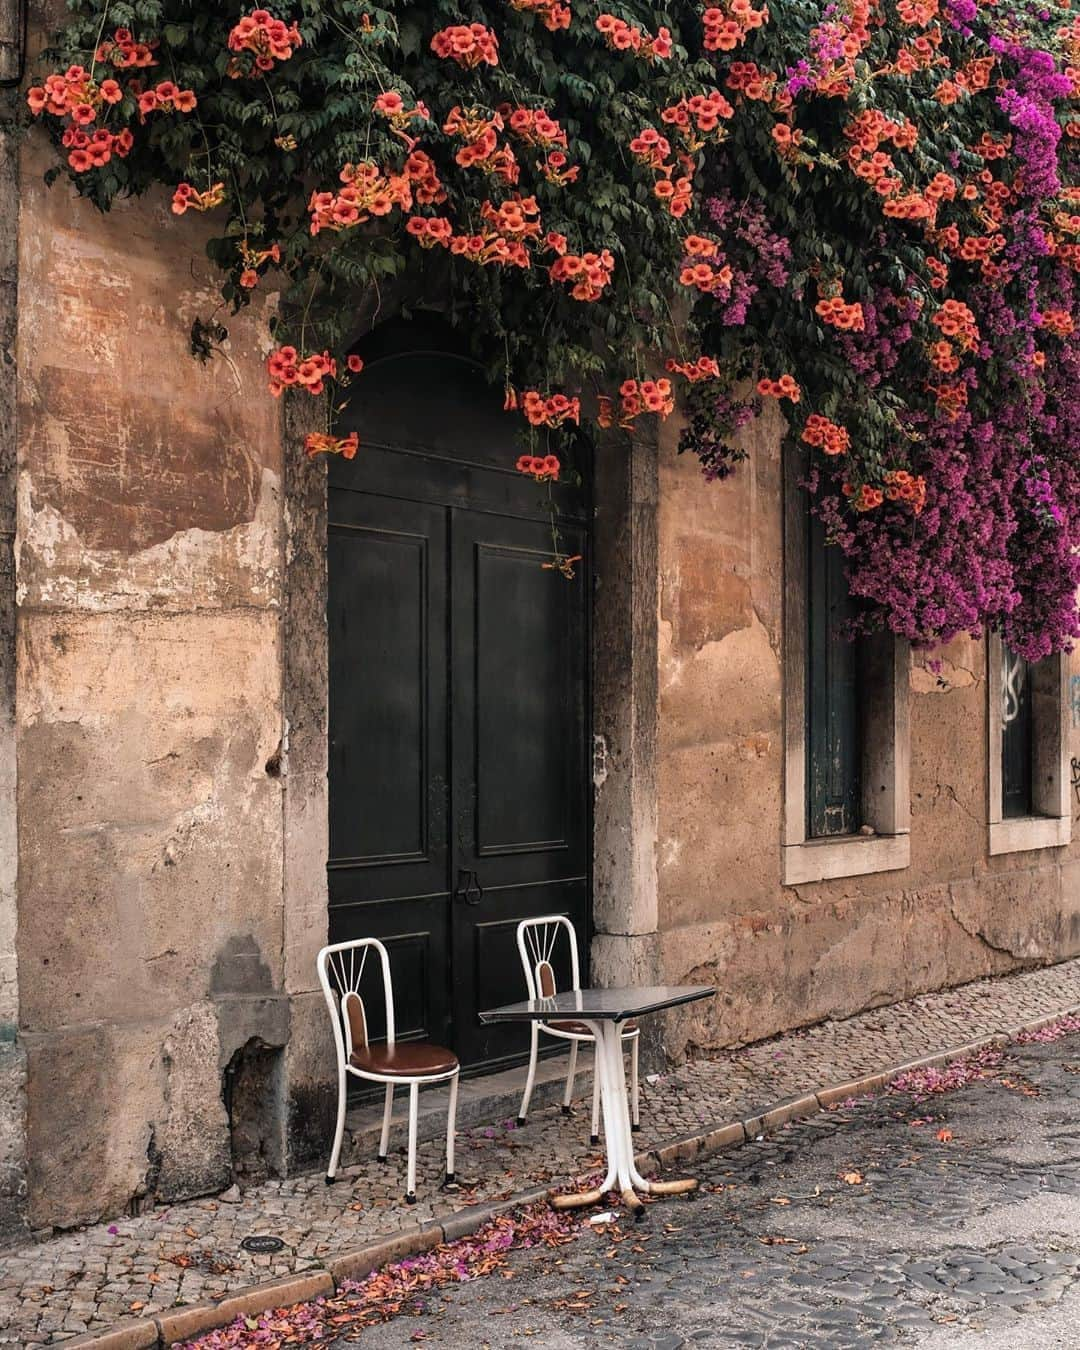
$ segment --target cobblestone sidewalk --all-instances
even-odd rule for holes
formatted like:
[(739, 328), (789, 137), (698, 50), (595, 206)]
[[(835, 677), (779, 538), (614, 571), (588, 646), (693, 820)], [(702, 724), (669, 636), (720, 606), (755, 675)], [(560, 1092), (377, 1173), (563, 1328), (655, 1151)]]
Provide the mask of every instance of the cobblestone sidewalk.
[[(404, 1154), (392, 1151), (388, 1167), (369, 1162), (344, 1170), (338, 1185), (326, 1187), (321, 1173), (262, 1184), (229, 1203), (217, 1198), (188, 1202), (0, 1251), (0, 1343), (32, 1350), (130, 1319), (153, 1317), (180, 1306), (212, 1301), (258, 1282), (320, 1268), (330, 1256), (426, 1220), (441, 1221), (469, 1208), (543, 1183), (580, 1175), (599, 1164), (598, 1151), (588, 1145), (588, 1103), (567, 1121), (556, 1107), (534, 1113), (523, 1132), (509, 1119), (470, 1129), (459, 1140), (457, 1172), (464, 1185), (455, 1195), (440, 1192), (442, 1143), (423, 1144), (418, 1161), (418, 1204), (403, 1206)], [(641, 1148), (650, 1148), (760, 1113), (778, 1101), (835, 1086), (1080, 1006), (1080, 959), (1055, 967), (984, 981), (819, 1026), (687, 1065), (643, 1084)], [(251, 1233), (281, 1237), (285, 1248), (277, 1255), (251, 1255), (239, 1245)]]

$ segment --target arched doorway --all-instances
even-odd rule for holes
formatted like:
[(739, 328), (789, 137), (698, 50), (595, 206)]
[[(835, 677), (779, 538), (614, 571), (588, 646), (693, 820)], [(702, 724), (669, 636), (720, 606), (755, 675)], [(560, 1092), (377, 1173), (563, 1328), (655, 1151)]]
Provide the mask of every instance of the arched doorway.
[(329, 940), (375, 935), (389, 943), (394, 969), (399, 1034), (451, 1043), (467, 1065), (491, 1064), (523, 1053), (521, 1029), (480, 1026), (477, 1009), (524, 996), (514, 934), (521, 917), (556, 912), (571, 915), (586, 953), (591, 837), (588, 767), (589, 507), (586, 489), (564, 482), (554, 492), (564, 552), (583, 555), (572, 580), (542, 567), (553, 551), (546, 490), (514, 471), (518, 425), (474, 363), (452, 350), (442, 334), (401, 324), (375, 331), (339, 422), (344, 433), (356, 429), (362, 446), (355, 461), (332, 460), (329, 471), (328, 604), (329, 664)]

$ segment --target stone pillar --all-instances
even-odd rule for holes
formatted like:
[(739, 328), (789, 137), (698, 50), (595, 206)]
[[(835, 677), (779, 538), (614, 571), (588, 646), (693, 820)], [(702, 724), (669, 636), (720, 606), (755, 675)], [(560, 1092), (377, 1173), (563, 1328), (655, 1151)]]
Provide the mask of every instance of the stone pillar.
[(657, 833), (656, 760), (658, 716), (657, 613), (658, 560), (657, 513), (658, 449), (655, 435), (602, 437), (596, 460), (595, 578), (593, 657), (594, 721), (594, 840), (592, 980), (599, 985), (650, 984), (659, 980), (659, 961), (656, 847)]
[(23, 1228), (25, 1208), (25, 1054), (17, 1038), (19, 1005), (16, 957), (17, 873), (15, 693), (14, 623), (15, 619), (14, 538), (16, 522), (16, 358), (18, 246), (18, 130), (14, 123), (17, 93), (5, 90), (0, 95), (0, 1241)]
[(285, 1149), (290, 1171), (323, 1157), (332, 1133), (336, 1097), (334, 1049), (326, 1007), (316, 974), (316, 958), (329, 933), (326, 864), (328, 853), (328, 638), (326, 620), (327, 582), (327, 494), (325, 458), (309, 462), (301, 451), (306, 432), (320, 430), (321, 403), (302, 395), (287, 400), (284, 463), (285, 521), (285, 579), (283, 599), (283, 685), (285, 737), (282, 770), (284, 785), (284, 926), (285, 986), (290, 999), (291, 1022), (286, 1061)]

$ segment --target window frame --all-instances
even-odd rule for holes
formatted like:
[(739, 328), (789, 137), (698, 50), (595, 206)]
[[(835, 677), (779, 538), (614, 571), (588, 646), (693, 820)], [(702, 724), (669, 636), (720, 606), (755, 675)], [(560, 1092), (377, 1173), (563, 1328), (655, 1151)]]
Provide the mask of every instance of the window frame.
[(1068, 662), (1058, 653), (1030, 666), (1032, 710), (1032, 815), (1005, 818), (1003, 811), (1002, 728), (998, 707), (1003, 667), (1003, 646), (1000, 634), (991, 633), (987, 642), (988, 845), (990, 856), (1068, 846), (1072, 836), (1068, 733), (1066, 725)]
[(879, 634), (865, 640), (863, 660), (862, 821), (873, 832), (842, 836), (809, 837), (807, 832), (806, 749), (808, 500), (805, 488), (806, 456), (788, 451), (784, 455), (783, 548), (783, 636), (782, 640), (784, 777), (781, 858), (782, 884), (791, 885), (898, 870), (910, 866), (910, 644), (891, 634)]

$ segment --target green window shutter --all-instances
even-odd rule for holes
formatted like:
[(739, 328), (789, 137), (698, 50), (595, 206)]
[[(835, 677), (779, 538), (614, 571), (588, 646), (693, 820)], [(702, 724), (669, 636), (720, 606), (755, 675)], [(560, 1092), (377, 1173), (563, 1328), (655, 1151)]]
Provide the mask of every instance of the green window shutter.
[(854, 616), (855, 608), (844, 573), (843, 555), (838, 548), (827, 543), (823, 524), (813, 514), (809, 517), (807, 575), (807, 689), (806, 693), (807, 811), (808, 838), (855, 834), (861, 825), (861, 718), (859, 696), (859, 644), (843, 636), (844, 624)]

